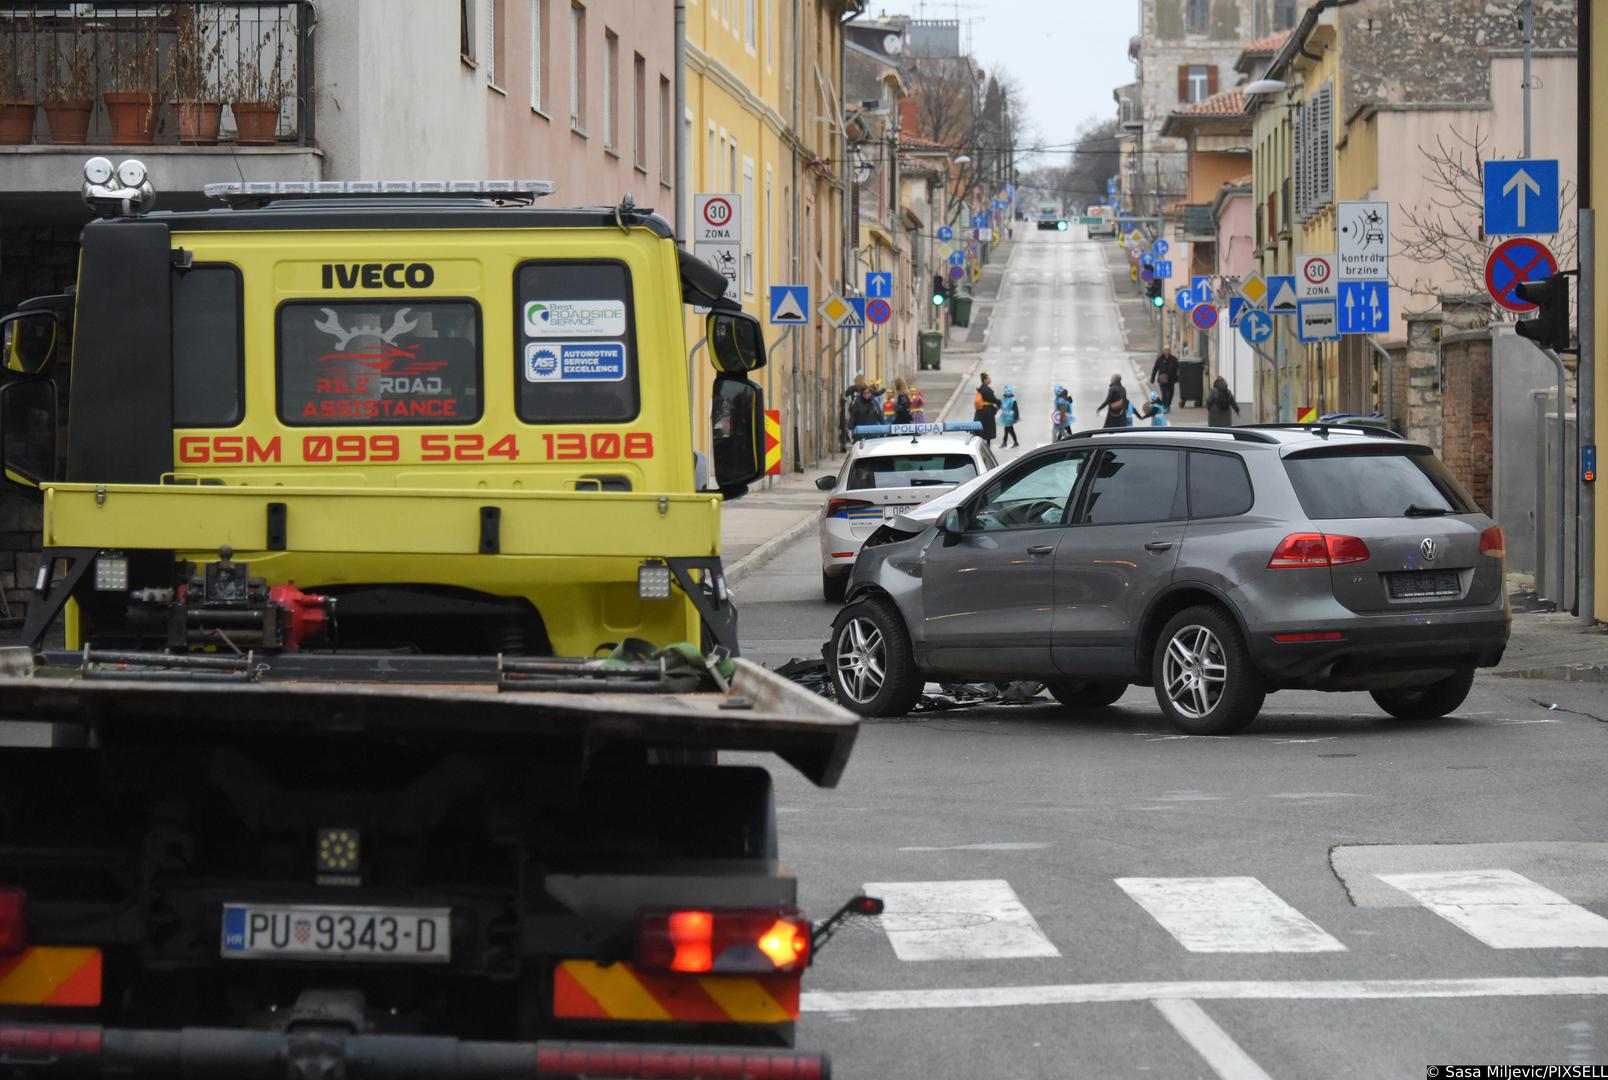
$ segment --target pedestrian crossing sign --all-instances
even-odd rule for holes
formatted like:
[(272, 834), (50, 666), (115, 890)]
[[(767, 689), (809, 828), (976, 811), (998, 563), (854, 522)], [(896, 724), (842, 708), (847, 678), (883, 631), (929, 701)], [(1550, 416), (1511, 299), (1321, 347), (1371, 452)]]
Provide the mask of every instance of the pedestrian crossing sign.
[(770, 322), (775, 325), (806, 324), (809, 320), (808, 313), (811, 309), (811, 289), (807, 284), (777, 284), (771, 286), (769, 292)]

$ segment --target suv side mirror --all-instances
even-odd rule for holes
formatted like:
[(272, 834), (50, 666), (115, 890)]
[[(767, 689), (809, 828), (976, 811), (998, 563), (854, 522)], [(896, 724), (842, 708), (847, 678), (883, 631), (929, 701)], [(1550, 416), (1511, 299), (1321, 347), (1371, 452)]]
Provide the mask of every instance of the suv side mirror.
[(12, 378), (26, 377), (43, 373), (54, 360), (59, 336), (60, 323), (54, 312), (43, 310), (20, 311), (0, 319), (0, 374)]
[(54, 478), (56, 459), (57, 401), (55, 384), (48, 379), (29, 379), (0, 384), (0, 467), (7, 482), (23, 487), (36, 488)]
[(715, 480), (722, 494), (728, 499), (740, 497), (765, 472), (763, 390), (758, 384), (738, 376), (722, 374), (715, 377), (711, 413), (712, 445)]
[(837, 481), (835, 476), (828, 475), (817, 478), (815, 485), (818, 490), (828, 492), (835, 488)]
[(964, 527), (961, 513), (958, 508), (950, 508), (939, 518), (938, 525), (940, 532), (946, 535), (959, 535), (964, 531)]
[(716, 370), (723, 373), (747, 373), (762, 368), (768, 362), (762, 327), (758, 319), (743, 311), (712, 311), (706, 318), (706, 333), (710, 348), (712, 362)]

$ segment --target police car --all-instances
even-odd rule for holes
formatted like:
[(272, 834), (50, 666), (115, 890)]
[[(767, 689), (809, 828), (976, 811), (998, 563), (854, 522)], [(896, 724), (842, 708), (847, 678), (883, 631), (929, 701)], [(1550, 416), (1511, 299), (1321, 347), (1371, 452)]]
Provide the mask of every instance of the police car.
[(998, 465), (989, 447), (977, 435), (982, 426), (975, 422), (856, 426), (852, 431), (855, 441), (839, 475), (818, 477), (816, 487), (830, 493), (820, 518), (819, 531), (822, 559), (822, 591), (826, 601), (840, 602), (860, 547), (882, 522), (945, 493)]

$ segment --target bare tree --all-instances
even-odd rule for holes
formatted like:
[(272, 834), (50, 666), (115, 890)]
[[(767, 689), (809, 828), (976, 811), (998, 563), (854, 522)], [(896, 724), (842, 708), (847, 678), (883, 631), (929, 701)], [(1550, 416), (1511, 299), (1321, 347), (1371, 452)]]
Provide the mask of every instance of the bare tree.
[[(1491, 141), (1489, 134), (1476, 125), (1471, 135), (1455, 130), (1437, 136), (1434, 146), (1418, 148), (1427, 166), (1425, 175), (1432, 191), (1428, 203), (1400, 209), (1406, 225), (1400, 240), (1400, 253), (1419, 266), (1442, 266), (1451, 272), (1453, 282), (1420, 274), (1408, 280), (1392, 274), (1392, 284), (1415, 293), (1430, 294), (1446, 291), (1484, 293), (1486, 261), (1500, 240), (1487, 237), (1483, 230), (1484, 197), (1482, 163), (1490, 157)], [(1563, 230), (1548, 243), (1562, 268), (1575, 264), (1578, 240), (1572, 208), (1577, 195), (1575, 183), (1564, 183), (1561, 192)]]

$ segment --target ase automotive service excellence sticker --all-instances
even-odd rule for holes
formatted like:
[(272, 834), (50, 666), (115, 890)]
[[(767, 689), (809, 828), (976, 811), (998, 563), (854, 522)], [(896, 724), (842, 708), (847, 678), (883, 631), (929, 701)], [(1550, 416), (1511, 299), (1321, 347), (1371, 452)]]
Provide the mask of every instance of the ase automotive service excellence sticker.
[(617, 342), (531, 342), (526, 345), (524, 355), (525, 380), (531, 382), (621, 381), (626, 375), (625, 346)]

